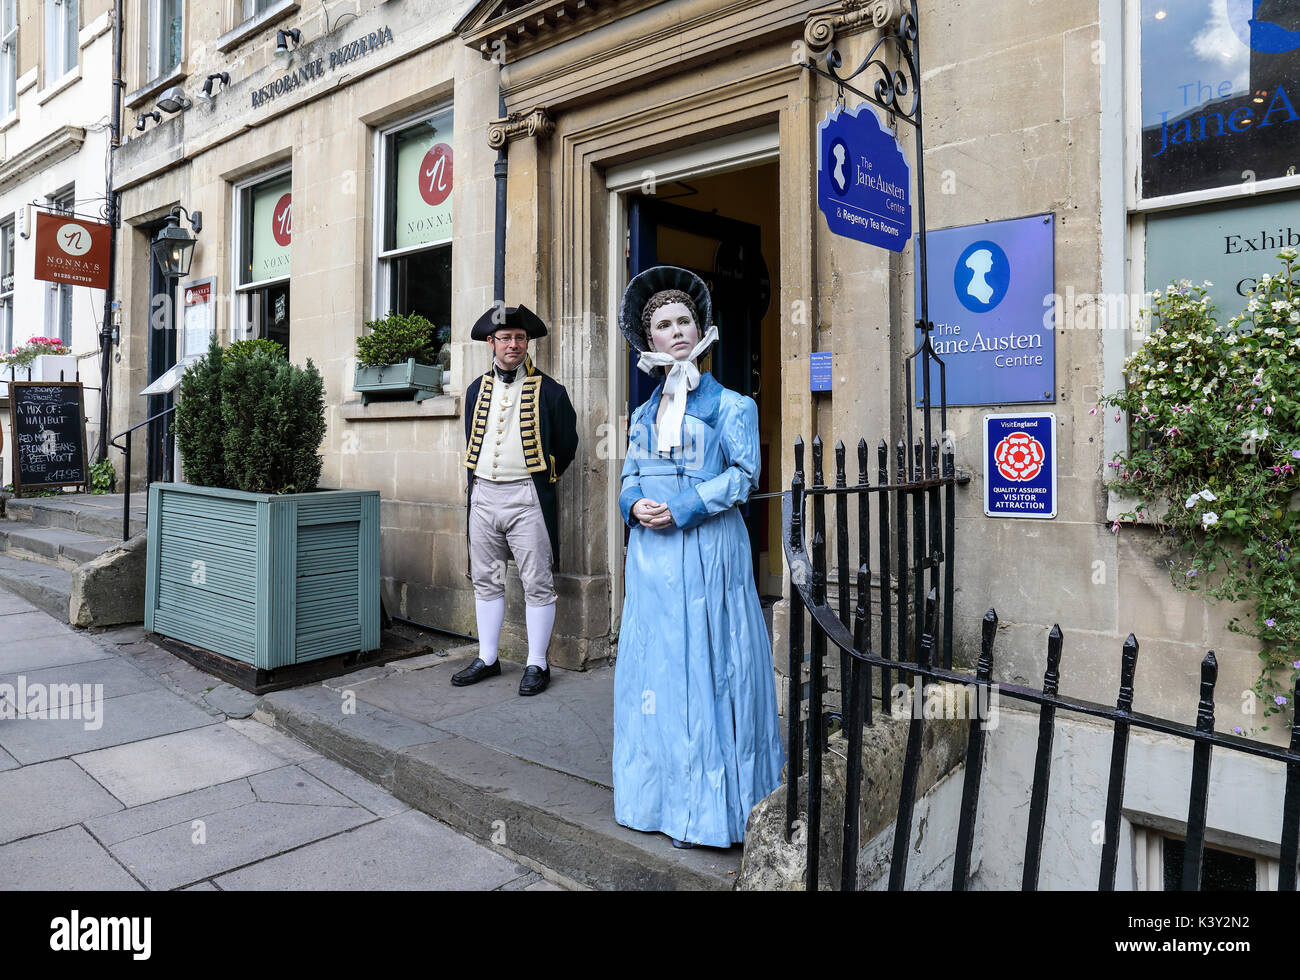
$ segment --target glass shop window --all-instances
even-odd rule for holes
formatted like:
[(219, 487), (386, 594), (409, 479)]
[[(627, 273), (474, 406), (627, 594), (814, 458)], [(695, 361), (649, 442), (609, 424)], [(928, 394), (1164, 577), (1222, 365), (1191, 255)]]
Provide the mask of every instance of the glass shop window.
[(291, 263), (292, 217), (291, 173), (286, 171), (266, 179), (239, 187), (237, 191), (239, 264), (236, 291), (235, 336), (239, 338), (267, 338), (277, 341), (289, 350), (290, 329), (289, 282)]

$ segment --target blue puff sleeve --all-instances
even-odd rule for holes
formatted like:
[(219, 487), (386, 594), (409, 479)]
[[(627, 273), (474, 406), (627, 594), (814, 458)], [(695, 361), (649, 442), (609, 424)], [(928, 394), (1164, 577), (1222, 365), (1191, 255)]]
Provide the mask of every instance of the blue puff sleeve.
[(756, 402), (747, 396), (740, 396), (734, 399), (725, 399), (719, 422), (719, 435), (726, 469), (719, 475), (677, 494), (668, 504), (676, 525), (683, 530), (696, 526), (708, 518), (747, 501), (750, 493), (758, 487), (761, 462)]

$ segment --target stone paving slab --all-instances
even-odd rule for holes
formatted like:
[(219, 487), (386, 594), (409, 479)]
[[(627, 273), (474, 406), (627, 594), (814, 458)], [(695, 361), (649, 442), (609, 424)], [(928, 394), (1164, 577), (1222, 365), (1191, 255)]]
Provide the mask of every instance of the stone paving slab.
[(3, 622), (5, 645), (18, 644), (37, 637), (74, 635), (67, 623), (61, 623), (41, 611), (17, 613), (6, 616)]
[[(0, 673), (10, 673), (83, 662), (111, 657), (112, 653), (86, 637), (72, 632), (69, 627), (63, 626), (63, 633), (55, 633), (19, 641), (7, 642), (0, 646)], [(4, 617), (3, 625), (7, 626), (8, 621), (16, 617)], [(41, 613), (44, 618), (49, 619), (45, 614)]]
[(227, 726), (266, 748), (287, 762), (301, 763), (322, 758), (320, 754), (305, 744), (266, 725), (251, 719), (227, 719)]
[(19, 764), (15, 759), (6, 752), (0, 749), (0, 771), (17, 768)]
[(356, 806), (354, 802), (297, 766), (287, 766), (248, 777), (247, 781), (259, 802), (320, 806)]
[(78, 823), (89, 818), (123, 809), (121, 803), (70, 760), (59, 760), (51, 762), (0, 772), (0, 839), (1, 843)]
[(110, 891), (141, 890), (142, 886), (98, 843), (81, 826), (73, 826), (0, 846), (0, 891)]
[(21, 613), (28, 613), (38, 611), (36, 607), (25, 599), (15, 594), (0, 589), (0, 616), (4, 616)]
[[(241, 867), (377, 819), (363, 807), (313, 806), (271, 803), (252, 803), (203, 817), (200, 829), (188, 821), (113, 845), (108, 849), (151, 889), (173, 889)], [(278, 888), (302, 888), (302, 883), (280, 882)]]
[(181, 889), (179, 891), (220, 891), (211, 881), (205, 880)]
[[(161, 686), (139, 670), (116, 657), (48, 668), (0, 674), (0, 685), (14, 686), (16, 698), (20, 677), (25, 679), (26, 685), (39, 684), (46, 687), (53, 685), (77, 685), (77, 689), (70, 693), (69, 703), (79, 702), (86, 693), (82, 685), (91, 685), (92, 697), (95, 685), (103, 685), (101, 697), (108, 699), (151, 690), (162, 690)], [(23, 708), (19, 703), (15, 709)]]
[(246, 778), (241, 778), (181, 795), (115, 812), (84, 821), (85, 825), (100, 841), (109, 846), (163, 829), (257, 802), (255, 795)]
[(549, 696), (557, 687), (558, 671), (553, 671), (552, 686), (541, 696), (521, 699), (517, 692), (522, 669), (521, 665), (502, 660), (502, 675), (465, 687), (455, 687), (450, 684), (451, 676), (471, 663), (475, 657), (466, 656), (413, 672), (404, 672), (366, 684), (355, 691), (358, 699), (397, 715), (437, 728), (445, 719), (494, 704), (515, 701), (537, 701)]
[(137, 806), (282, 766), (280, 757), (224, 724), (216, 724), (201, 728), (167, 735), (76, 756), (75, 761), (127, 806)]
[(536, 763), (595, 782), (612, 790), (613, 669), (599, 669), (576, 679), (562, 675), (540, 696), (514, 698), (439, 720), (437, 727)]
[(301, 764), (301, 768), (312, 774), (353, 801), (381, 817), (392, 816), (410, 809), (408, 805), (351, 770), (331, 759), (319, 757)]
[(246, 718), (250, 717), (260, 696), (242, 690), (227, 683), (223, 683), (204, 694), (204, 701), (210, 706), (231, 718)]
[[(153, 690), (104, 700), (99, 706), (100, 716), (95, 720), (73, 718), (0, 720), (0, 745), (23, 765), (89, 752), (109, 746), (118, 746), (211, 724), (212, 718), (200, 709), (164, 690)], [(98, 723), (98, 728), (86, 727)]]
[(218, 878), (217, 883), (223, 890), (332, 890), (355, 891), (457, 889), (491, 890), (528, 875), (529, 870), (455, 832), (422, 813), (409, 811), (270, 859)]

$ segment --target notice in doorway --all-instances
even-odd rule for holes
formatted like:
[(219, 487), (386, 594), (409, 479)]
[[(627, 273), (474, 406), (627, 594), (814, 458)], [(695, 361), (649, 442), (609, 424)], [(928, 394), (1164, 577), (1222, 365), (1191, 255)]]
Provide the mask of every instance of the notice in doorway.
[(984, 419), (985, 516), (999, 517), (1051, 519), (1056, 516), (1056, 471), (1055, 417), (1053, 413), (987, 415)]

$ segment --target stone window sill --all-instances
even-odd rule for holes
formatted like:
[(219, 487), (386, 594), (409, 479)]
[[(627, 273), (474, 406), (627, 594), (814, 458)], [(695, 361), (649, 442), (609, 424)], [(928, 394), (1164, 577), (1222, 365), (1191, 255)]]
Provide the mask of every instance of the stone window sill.
[(70, 87), (81, 79), (81, 66), (79, 65), (65, 74), (48, 88), (38, 94), (37, 102), (42, 105)]
[(135, 109), (145, 103), (153, 96), (174, 85), (178, 85), (188, 77), (188, 72), (183, 65), (165, 76), (159, 76), (125, 97), (124, 103), (127, 108)]
[(363, 405), (360, 400), (344, 402), (341, 407), (343, 419), (350, 422), (371, 421), (384, 421), (435, 418), (454, 418), (459, 416), (460, 395), (443, 394), (418, 403), (413, 401), (384, 401)]
[(217, 39), (217, 47), (222, 53), (227, 53), (266, 27), (283, 19), (299, 9), (299, 3), (294, 0), (283, 0), (259, 14), (243, 22)]

